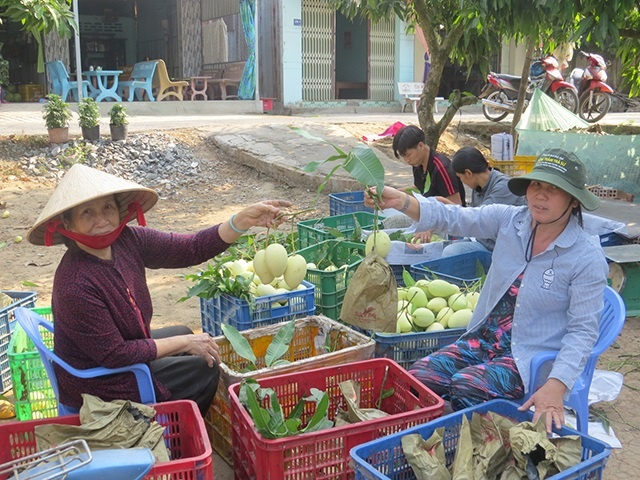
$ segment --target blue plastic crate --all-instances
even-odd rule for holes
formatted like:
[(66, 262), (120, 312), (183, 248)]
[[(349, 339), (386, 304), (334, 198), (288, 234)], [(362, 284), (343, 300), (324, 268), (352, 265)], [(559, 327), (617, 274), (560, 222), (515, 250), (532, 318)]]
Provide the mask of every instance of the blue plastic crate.
[(350, 192), (334, 193), (329, 195), (330, 209), (330, 216), (339, 215), (361, 211), (373, 213), (373, 209), (364, 206), (364, 191), (358, 191), (354, 192)]
[(394, 360), (404, 368), (408, 369), (417, 361), (438, 350), (455, 342), (466, 330), (465, 328), (457, 328), (455, 329), (447, 329), (440, 331), (395, 334), (389, 333), (374, 333), (373, 338), (376, 342), (375, 355), (378, 358), (389, 358)]
[[(301, 221), (297, 222), (298, 236), (298, 249), (306, 248), (326, 240), (336, 239), (336, 234), (338, 231), (340, 235), (349, 240), (356, 228), (356, 223), (360, 226), (362, 230), (372, 230), (375, 223), (375, 214), (364, 212), (355, 212), (349, 214), (339, 215)], [(384, 216), (378, 214), (378, 226), (381, 227)]]
[[(315, 288), (313, 284), (303, 280), (302, 284), (308, 288), (304, 290), (296, 290), (286, 293), (257, 297), (254, 305), (251, 309), (249, 303), (245, 300), (225, 294), (209, 299), (200, 299), (202, 330), (214, 336), (224, 335), (221, 328), (222, 323), (228, 324), (240, 331), (309, 316), (315, 313), (314, 296)], [(282, 301), (286, 301), (285, 305), (278, 304)]]
[(599, 235), (600, 242), (601, 246), (617, 246), (623, 244), (623, 238), (615, 232), (604, 234)]
[(11, 376), (9, 364), (8, 351), (10, 339), (16, 322), (13, 312), (17, 307), (34, 308), (37, 298), (37, 293), (29, 291), (25, 292), (0, 290), (0, 292), (5, 294), (13, 299), (13, 303), (6, 307), (0, 309), (0, 374), (1, 378), (0, 393), (4, 393), (11, 388)]
[(478, 261), (486, 275), (491, 264), (492, 253), (487, 252), (472, 252), (448, 257), (444, 257), (417, 264), (411, 265), (411, 273), (415, 279), (427, 278), (428, 279), (439, 278), (450, 282), (460, 286), (471, 284), (480, 279), (482, 275), (478, 270)]
[[(517, 422), (532, 421), (533, 413), (529, 411), (523, 412), (517, 411), (519, 404), (504, 400), (493, 400), (437, 419), (352, 448), (350, 454), (354, 461), (355, 479), (395, 479), (412, 480), (416, 478), (403, 453), (401, 439), (405, 435), (418, 433), (425, 439), (429, 438), (437, 428), (444, 427), (443, 446), (449, 467), (454, 460), (463, 414), (471, 421), (472, 413), (486, 413), (490, 411), (507, 417)], [(610, 448), (607, 444), (569, 428), (564, 427), (554, 432), (561, 436), (580, 435), (582, 442), (582, 461), (577, 465), (547, 479), (551, 480), (587, 478), (592, 479), (601, 479), (610, 453)]]

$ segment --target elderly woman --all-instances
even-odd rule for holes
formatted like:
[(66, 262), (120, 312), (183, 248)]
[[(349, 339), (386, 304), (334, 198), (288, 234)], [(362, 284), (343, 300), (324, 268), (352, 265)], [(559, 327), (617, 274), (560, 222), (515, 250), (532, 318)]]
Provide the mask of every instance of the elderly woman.
[[(100, 366), (114, 368), (140, 363), (149, 364), (158, 401), (189, 399), (195, 400), (203, 414), (207, 411), (217, 389), (219, 353), (217, 345), (207, 333), (195, 334), (185, 326), (178, 326), (151, 330), (152, 302), (145, 275), (145, 268), (181, 268), (200, 264), (223, 252), (242, 234), (254, 226), (273, 226), (281, 208), (291, 205), (285, 201), (265, 201), (251, 205), (220, 224), (189, 235), (162, 232), (146, 228), (127, 226), (134, 217), (140, 225), (145, 226), (144, 213), (153, 207), (159, 198), (156, 191), (76, 163), (64, 176), (28, 235), (29, 242), (38, 245), (66, 244), (68, 248), (56, 270), (52, 295), (52, 310), (55, 321), (54, 352), (75, 368), (84, 369)], [(124, 399), (139, 401), (137, 383), (130, 373), (92, 379), (80, 379), (56, 366), (61, 403), (78, 409), (82, 403), (81, 393), (90, 393), (105, 400)]]
[[(608, 273), (607, 263), (598, 241), (583, 230), (581, 208), (594, 211), (599, 205), (599, 199), (586, 189), (586, 168), (575, 154), (552, 148), (541, 154), (530, 174), (509, 179), (509, 188), (515, 195), (526, 195), (528, 206), (490, 205), (477, 208), (462, 208), (456, 205), (446, 205), (433, 198), (414, 197), (385, 186), (378, 208), (396, 208), (416, 220), (423, 229), (433, 228), (458, 235), (496, 238), (492, 264), (466, 333), (456, 342), (416, 362), (408, 371), (451, 403), (452, 408), (461, 409), (495, 398), (520, 399), (527, 393), (533, 393), (521, 408), (535, 407), (534, 422), (545, 412), (548, 432), (554, 423), (559, 428), (564, 422), (563, 398), (571, 389), (584, 367), (598, 336), (598, 325)], [(549, 369), (546, 381), (534, 392), (524, 392), (529, 383), (531, 359), (542, 350), (556, 350), (559, 354)], [(367, 207), (375, 204), (370, 196), (364, 196)]]

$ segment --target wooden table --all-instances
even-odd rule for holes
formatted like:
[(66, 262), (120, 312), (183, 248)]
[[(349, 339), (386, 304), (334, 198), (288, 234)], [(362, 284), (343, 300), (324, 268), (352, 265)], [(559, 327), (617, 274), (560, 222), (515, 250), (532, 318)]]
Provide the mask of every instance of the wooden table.
[[(123, 101), (117, 93), (119, 75), (124, 72), (121, 70), (93, 70), (91, 71), (84, 71), (83, 75), (89, 79), (90, 83), (89, 88), (90, 90), (89, 95), (97, 101), (95, 102), (100, 102), (108, 98), (110, 98), (118, 102)], [(110, 87), (109, 84), (110, 78), (112, 78)]]

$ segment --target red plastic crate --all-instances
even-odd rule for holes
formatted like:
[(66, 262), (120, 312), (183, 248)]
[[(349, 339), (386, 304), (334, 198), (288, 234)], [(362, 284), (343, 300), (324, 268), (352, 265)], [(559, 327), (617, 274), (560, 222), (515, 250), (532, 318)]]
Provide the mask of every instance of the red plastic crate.
[[(335, 420), (338, 409), (346, 410), (347, 406), (339, 387), (340, 381), (355, 380), (361, 383), (361, 408), (374, 408), (384, 384), (385, 389), (394, 388), (393, 394), (382, 401), (381, 409), (391, 415), (384, 418), (274, 440), (266, 439), (258, 433), (250, 416), (238, 399), (240, 383), (229, 386), (235, 479), (250, 478), (260, 480), (290, 480), (308, 478), (329, 480), (353, 478), (354, 473), (350, 465), (350, 449), (358, 445), (437, 418), (442, 414), (444, 401), (393, 361), (388, 359), (374, 359), (302, 372), (264, 378), (258, 381), (263, 388), (272, 388), (276, 392), (284, 414), (288, 415), (302, 397), (308, 396), (312, 387), (328, 393), (330, 401), (328, 415), (330, 420)], [(301, 418), (304, 426), (315, 412), (313, 404), (308, 403)]]
[[(163, 434), (166, 446), (170, 449), (171, 461), (155, 464), (144, 479), (151, 480), (177, 479), (184, 480), (213, 480), (212, 451), (203, 420), (198, 410), (196, 403), (190, 400), (177, 400), (152, 405), (156, 411), (155, 420), (166, 429)], [(3, 440), (4, 447), (0, 449), (0, 465), (37, 452), (34, 432), (36, 425), (53, 424), (80, 425), (79, 415), (68, 415), (60, 417), (18, 422), (16, 421), (0, 424), (0, 436)]]

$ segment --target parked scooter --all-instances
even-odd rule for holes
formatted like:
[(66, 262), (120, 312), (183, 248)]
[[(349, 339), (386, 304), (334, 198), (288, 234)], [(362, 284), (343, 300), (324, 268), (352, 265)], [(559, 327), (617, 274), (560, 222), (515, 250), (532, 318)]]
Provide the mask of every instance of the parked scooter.
[[(559, 65), (556, 58), (550, 55), (533, 61), (529, 72), (529, 83), (526, 90), (525, 109), (536, 87), (553, 98), (570, 111), (576, 114), (578, 107), (578, 91), (574, 85), (564, 80), (559, 69)], [(488, 120), (497, 122), (505, 118), (509, 113), (513, 113), (518, 99), (518, 92), (521, 80), (520, 76), (501, 74), (490, 72), (487, 77), (488, 82), (479, 96), (482, 100), (483, 112)]]
[(581, 118), (591, 123), (601, 120), (608, 112), (611, 106), (611, 98), (609, 95), (614, 93), (613, 89), (605, 83), (607, 79), (607, 65), (603, 57), (597, 54), (582, 52), (579, 53), (584, 56), (590, 64), (586, 69), (576, 68), (572, 71), (568, 79), (578, 90), (579, 98), (579, 103), (578, 112)]

